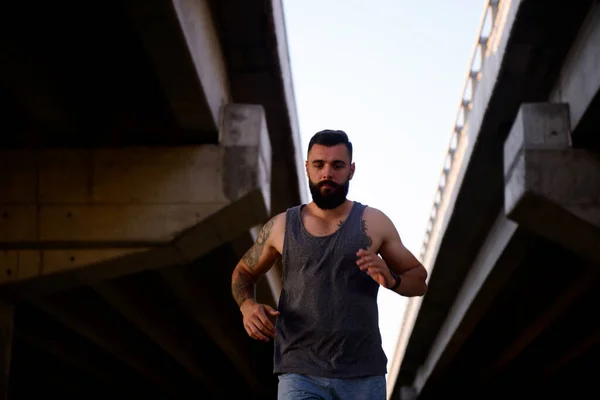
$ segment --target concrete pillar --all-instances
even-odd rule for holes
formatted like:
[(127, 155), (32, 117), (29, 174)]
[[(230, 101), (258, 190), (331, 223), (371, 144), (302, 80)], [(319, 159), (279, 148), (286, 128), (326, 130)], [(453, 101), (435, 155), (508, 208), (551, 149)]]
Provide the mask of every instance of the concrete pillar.
[(535, 103), (522, 105), (504, 147), (505, 201), (505, 211), (508, 217), (528, 229), (548, 239), (576, 252), (589, 260), (600, 262), (600, 177), (600, 161), (597, 156), (588, 150), (572, 148), (568, 104)]
[(23, 293), (46, 293), (74, 285), (89, 284), (147, 269), (187, 263), (267, 220), (270, 215), (271, 150), (263, 108), (257, 105), (230, 104), (221, 108), (220, 144), (182, 147), (161, 147), (102, 149), (0, 149), (0, 244), (5, 250), (0, 255), (0, 294), (19, 297)]

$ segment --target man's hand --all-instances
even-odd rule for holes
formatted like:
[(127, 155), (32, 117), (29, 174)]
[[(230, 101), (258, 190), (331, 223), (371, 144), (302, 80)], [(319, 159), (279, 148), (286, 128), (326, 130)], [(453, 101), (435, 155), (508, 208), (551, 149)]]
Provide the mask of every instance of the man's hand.
[(367, 273), (374, 280), (385, 288), (391, 288), (395, 283), (395, 279), (391, 273), (385, 261), (378, 255), (370, 251), (360, 249), (357, 253), (358, 258), (357, 264), (361, 270)]
[(268, 342), (270, 338), (274, 338), (275, 334), (275, 328), (269, 317), (272, 316), (278, 316), (280, 312), (265, 304), (260, 304), (251, 299), (247, 299), (241, 306), (240, 309), (243, 315), (243, 324), (249, 336), (254, 339)]

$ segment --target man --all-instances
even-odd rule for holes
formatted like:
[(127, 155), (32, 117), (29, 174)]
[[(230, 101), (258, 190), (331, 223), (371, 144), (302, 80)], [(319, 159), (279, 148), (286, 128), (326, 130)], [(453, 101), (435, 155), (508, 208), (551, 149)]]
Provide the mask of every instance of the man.
[[(310, 204), (293, 207), (269, 220), (262, 228), (255, 243), (238, 263), (232, 274), (232, 292), (243, 316), (243, 324), (249, 336), (258, 340), (268, 341), (274, 337), (274, 373), (279, 375), (278, 398), (287, 400), (308, 399), (357, 399), (382, 400), (386, 398), (385, 379), (387, 360), (382, 348), (378, 322), (377, 294), (380, 286), (405, 296), (423, 296), (427, 289), (425, 268), (404, 246), (391, 220), (382, 212), (346, 198), (356, 165), (352, 162), (352, 145), (344, 131), (325, 130), (314, 135), (309, 144), (306, 171), (313, 200)], [(253, 299), (254, 283), (278, 261), (282, 261), (283, 286), (277, 311), (268, 305), (259, 304)]]

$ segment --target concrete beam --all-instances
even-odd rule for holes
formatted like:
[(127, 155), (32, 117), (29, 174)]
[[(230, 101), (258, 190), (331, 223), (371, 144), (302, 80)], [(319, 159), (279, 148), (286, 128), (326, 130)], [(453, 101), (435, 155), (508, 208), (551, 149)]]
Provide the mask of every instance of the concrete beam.
[[(0, 247), (6, 250), (0, 257), (0, 285), (13, 295), (26, 288), (20, 286), (26, 282), (34, 290), (51, 291), (77, 284), (87, 284), (148, 269), (187, 263), (267, 220), (270, 215), (271, 150), (262, 107), (251, 105), (227, 105), (223, 111), (220, 145), (206, 145), (183, 148), (140, 148), (83, 150), (77, 149), (58, 149), (37, 151), (15, 150), (0, 150), (0, 186), (4, 189), (0, 194)], [(38, 282), (40, 277), (54, 277)]]
[(548, 299), (548, 303), (542, 312), (530, 321), (528, 325), (522, 330), (520, 334), (509, 343), (495, 361), (486, 370), (482, 371), (481, 376), (482, 381), (488, 383), (495, 377), (501, 376), (501, 373), (516, 359), (537, 339), (541, 336), (554, 324), (565, 316), (572, 307), (594, 288), (598, 281), (600, 274), (600, 269), (593, 265), (587, 265), (584, 270), (583, 273), (570, 282), (561, 294), (552, 299)]
[(196, 285), (183, 268), (175, 267), (160, 270), (160, 274), (166, 283), (179, 298), (187, 311), (200, 325), (232, 363), (254, 393), (260, 393), (262, 388), (260, 380), (254, 368), (249, 362), (252, 358), (246, 347), (240, 344), (246, 339), (239, 332), (226, 329), (222, 321), (223, 317), (218, 308), (211, 305), (214, 301), (210, 293)]
[[(489, 197), (496, 186), (489, 176), (495, 176), (494, 164), (490, 162), (490, 155), (494, 153), (498, 136), (496, 129), (502, 124), (501, 113), (493, 113), (494, 107), (489, 104), (502, 103), (505, 107), (507, 98), (502, 96), (503, 72), (515, 41), (513, 27), (522, 4), (521, 0), (501, 1), (493, 11), (493, 29), (488, 39), (483, 59), (478, 72), (477, 90), (472, 94), (470, 110), (466, 119), (454, 121), (451, 130), (457, 133), (457, 145), (442, 168), (446, 176), (444, 186), (440, 189), (435, 212), (435, 217), (422, 261), (429, 272), (429, 290), (426, 296), (409, 299), (388, 379), (388, 391), (393, 394), (395, 385), (410, 385), (415, 366), (421, 363), (431, 345), (429, 341), (442, 323), (447, 307), (453, 300), (461, 281), (460, 277), (471, 267), (471, 250), (480, 243), (480, 232), (484, 232), (493, 221), (495, 208)], [(487, 5), (481, 20), (481, 30), (485, 24)], [(463, 222), (466, 218), (472, 221), (467, 231)], [(480, 37), (477, 37), (475, 47), (479, 46)], [(439, 281), (439, 290), (434, 288)], [(463, 96), (460, 101), (462, 111)], [(467, 76), (471, 79), (469, 69)]]
[(166, 377), (163, 370), (155, 367), (151, 355), (144, 352), (136, 345), (131, 344), (136, 342), (117, 324), (106, 323), (106, 319), (100, 317), (88, 309), (81, 303), (71, 301), (68, 296), (59, 295), (46, 298), (41, 301), (32, 302), (35, 307), (76, 332), (87, 340), (105, 350), (114, 357), (122, 362), (134, 371), (153, 383), (162, 394), (169, 394), (182, 393), (176, 383)]
[(273, 150), (273, 213), (283, 212), (289, 207), (300, 202), (308, 202), (308, 186), (304, 171), (304, 157), (300, 137), (291, 71), (290, 67), (284, 15), (281, 0), (255, 1), (222, 0), (210, 2), (219, 28), (221, 44), (230, 71), (231, 94), (235, 101), (260, 104), (265, 106)]
[(414, 382), (415, 389), (420, 393), (441, 376), (470, 334), (525, 253), (527, 247), (537, 233), (597, 261), (597, 249), (593, 244), (599, 242), (598, 229), (600, 181), (600, 165), (595, 157), (585, 150), (570, 148), (570, 125), (568, 110), (565, 104), (525, 104), (520, 109), (504, 148), (505, 188), (505, 209), (501, 211), (481, 248), (443, 325), (439, 330), (428, 356), (417, 372)]
[(217, 382), (216, 377), (209, 373), (210, 369), (205, 358), (193, 352), (194, 346), (191, 344), (195, 341), (188, 332), (178, 329), (178, 325), (172, 313), (166, 313), (164, 308), (140, 289), (134, 282), (119, 279), (108, 282), (104, 282), (93, 287), (94, 291), (145, 335), (154, 342), (189, 372), (192, 377), (203, 385), (210, 392), (215, 396), (221, 391)]
[(447, 316), (435, 339), (426, 359), (417, 372), (414, 382), (414, 387), (417, 393), (421, 393), (426, 385), (433, 384), (443, 373), (480, 320), (523, 257), (531, 236), (514, 222), (507, 219), (503, 212), (499, 212), (494, 224), (474, 261), (471, 269), (467, 275)]
[(126, 3), (135, 25), (158, 71), (157, 75), (161, 81), (177, 120), (184, 129), (206, 133), (215, 132), (212, 140), (216, 142), (222, 105), (229, 103), (230, 99), (227, 71), (219, 43), (218, 36), (207, 0), (127, 0)]
[[(576, 131), (581, 121), (587, 113), (590, 105), (600, 90), (600, 46), (597, 45), (600, 41), (600, 3), (594, 1), (592, 7), (568, 55), (563, 64), (559, 78), (554, 87), (550, 97), (550, 103), (565, 103), (569, 105), (570, 119), (570, 127), (572, 131)], [(596, 124), (592, 129), (596, 129)]]
[[(449, 196), (455, 196), (460, 200), (448, 207), (453, 212), (444, 214), (437, 210), (437, 218), (449, 226), (439, 237), (440, 250), (435, 249), (438, 244), (430, 239), (427, 259), (432, 261), (434, 267), (430, 276), (430, 290), (423, 300), (411, 298), (393, 362), (390, 369), (389, 387), (412, 384), (416, 367), (422, 363), (431, 347), (431, 338), (442, 330), (440, 326), (447, 314), (448, 305), (452, 303), (463, 280), (462, 273), (472, 267), (472, 250), (480, 245), (480, 236), (489, 230), (489, 226), (501, 205), (504, 183), (501, 178), (502, 168), (502, 147), (503, 141), (523, 99), (545, 99), (548, 95), (548, 89), (560, 75), (557, 68), (563, 61), (579, 28), (590, 2), (582, 2), (573, 7), (566, 7), (560, 2), (549, 2), (547, 12), (536, 12), (540, 5), (536, 2), (516, 1), (499, 1), (496, 22), (487, 43), (486, 57), (479, 73), (480, 80), (472, 101), (473, 107), (464, 127), (474, 149), (467, 151), (464, 163), (468, 165), (466, 177), (459, 190), (452, 191), (452, 186), (446, 185), (445, 192)], [(585, 85), (585, 74), (573, 75)], [(558, 24), (565, 28), (558, 33), (553, 27)], [(573, 53), (572, 60), (579, 60), (579, 56)], [(590, 41), (590, 50), (598, 42)], [(465, 227), (465, 219), (473, 222)], [(543, 70), (547, 73), (535, 73)]]
[(307, 179), (305, 175), (303, 146), (302, 145), (295, 98), (288, 46), (283, 5), (281, 0), (270, 0), (277, 51), (277, 59), (279, 66), (280, 80), (285, 100), (285, 107), (286, 115), (289, 119), (289, 126), (293, 146), (292, 157), (290, 157), (295, 165), (295, 174), (297, 178), (297, 182), (292, 182), (292, 187), (297, 186), (299, 193), (299, 201), (306, 204), (309, 200)]
[(600, 161), (596, 155), (584, 149), (575, 149), (571, 147), (569, 111), (567, 104), (534, 103), (536, 104), (522, 104), (504, 148), (505, 196), (505, 210), (508, 217), (530, 230), (577, 253), (581, 256), (594, 262), (600, 262), (600, 250), (597, 245), (600, 241)]

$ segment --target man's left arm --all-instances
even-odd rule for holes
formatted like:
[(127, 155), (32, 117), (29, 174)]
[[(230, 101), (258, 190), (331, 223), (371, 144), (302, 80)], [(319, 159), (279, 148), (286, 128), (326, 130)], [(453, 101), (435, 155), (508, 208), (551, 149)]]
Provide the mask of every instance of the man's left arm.
[(423, 296), (427, 291), (427, 271), (422, 264), (404, 245), (396, 228), (393, 223), (386, 215), (381, 212), (376, 212), (373, 218), (377, 220), (377, 226), (380, 230), (382, 242), (379, 253), (387, 265), (389, 269), (395, 273), (396, 278), (400, 280), (400, 284), (393, 289), (397, 293), (404, 296)]

